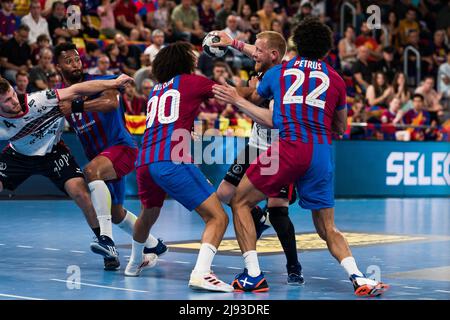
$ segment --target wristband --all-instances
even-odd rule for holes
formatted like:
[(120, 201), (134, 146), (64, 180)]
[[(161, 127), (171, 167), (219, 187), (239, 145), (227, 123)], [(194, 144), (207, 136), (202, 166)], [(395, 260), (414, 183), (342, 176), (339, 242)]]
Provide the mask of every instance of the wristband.
[(82, 100), (73, 100), (71, 105), (72, 113), (80, 113), (84, 112), (84, 100), (80, 99)]
[(233, 39), (232, 46), (234, 48), (242, 52), (244, 48), (244, 44), (245, 45), (243, 41), (238, 41), (240, 40)]

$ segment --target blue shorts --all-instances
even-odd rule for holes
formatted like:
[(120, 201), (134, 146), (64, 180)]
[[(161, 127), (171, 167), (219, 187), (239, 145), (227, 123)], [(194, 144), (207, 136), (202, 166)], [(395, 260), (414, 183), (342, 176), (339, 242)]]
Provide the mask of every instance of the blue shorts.
[(167, 193), (174, 199), (181, 203), (187, 210), (192, 211), (205, 201), (215, 190), (202, 173), (195, 165), (184, 163), (179, 164), (169, 161), (161, 161), (142, 166), (137, 168), (138, 195), (144, 208), (161, 207), (162, 206)]
[(296, 183), (300, 206), (305, 209), (316, 210), (327, 208), (333, 208), (335, 204), (334, 201), (334, 182), (333, 173), (334, 169), (332, 153), (332, 146), (327, 144), (314, 144), (313, 147), (310, 165), (306, 172), (298, 179)]
[(126, 183), (125, 181), (125, 177), (112, 181), (107, 181), (106, 184), (109, 190), (111, 195), (112, 205), (123, 205), (125, 197), (125, 187)]

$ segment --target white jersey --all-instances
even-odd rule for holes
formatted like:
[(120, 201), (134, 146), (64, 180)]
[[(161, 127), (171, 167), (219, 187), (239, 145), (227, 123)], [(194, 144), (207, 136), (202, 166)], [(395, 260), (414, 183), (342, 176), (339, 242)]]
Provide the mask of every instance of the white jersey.
[(64, 116), (60, 111), (58, 106), (59, 100), (58, 94), (56, 90), (44, 90), (19, 97), (25, 114), (16, 118), (5, 118), (0, 116), (0, 140), (9, 140), (11, 147), (19, 153), (29, 156), (41, 156), (49, 153), (52, 149), (60, 140), (61, 135), (64, 128)]

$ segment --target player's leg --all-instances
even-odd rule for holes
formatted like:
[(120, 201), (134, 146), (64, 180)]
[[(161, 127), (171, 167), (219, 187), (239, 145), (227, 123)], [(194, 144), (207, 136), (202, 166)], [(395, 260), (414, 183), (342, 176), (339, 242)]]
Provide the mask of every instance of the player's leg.
[(287, 282), (290, 285), (300, 285), (304, 284), (304, 279), (301, 265), (298, 259), (297, 247), (295, 235), (295, 228), (289, 216), (290, 189), (293, 189), (293, 184), (289, 187), (284, 187), (280, 192), (280, 197), (269, 198), (268, 203), (268, 219), (276, 232), (284, 251), (286, 258), (286, 267), (288, 275)]

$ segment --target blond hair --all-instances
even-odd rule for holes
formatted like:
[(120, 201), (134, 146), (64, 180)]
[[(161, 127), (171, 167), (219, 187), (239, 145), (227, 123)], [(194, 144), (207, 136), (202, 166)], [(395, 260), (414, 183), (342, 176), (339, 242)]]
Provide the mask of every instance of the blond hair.
[(287, 45), (286, 41), (283, 36), (279, 33), (274, 31), (265, 31), (258, 34), (257, 34), (256, 38), (259, 39), (265, 39), (267, 40), (267, 44), (270, 49), (273, 49), (279, 52), (281, 59), (286, 53)]

